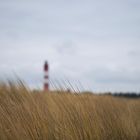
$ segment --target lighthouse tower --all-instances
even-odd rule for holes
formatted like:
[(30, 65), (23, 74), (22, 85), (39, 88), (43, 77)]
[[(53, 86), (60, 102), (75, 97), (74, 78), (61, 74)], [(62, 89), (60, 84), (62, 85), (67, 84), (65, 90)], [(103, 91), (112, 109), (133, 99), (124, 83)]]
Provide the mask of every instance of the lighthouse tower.
[(44, 91), (49, 91), (49, 66), (47, 61), (45, 61), (44, 66)]

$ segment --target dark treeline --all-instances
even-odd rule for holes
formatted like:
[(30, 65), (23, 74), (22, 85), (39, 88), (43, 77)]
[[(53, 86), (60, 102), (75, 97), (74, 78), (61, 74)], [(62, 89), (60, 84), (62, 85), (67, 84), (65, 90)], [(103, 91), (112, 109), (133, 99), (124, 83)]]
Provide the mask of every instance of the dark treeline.
[(134, 98), (140, 98), (140, 93), (130, 92), (125, 93), (119, 92), (121, 93), (114, 93), (111, 95), (121, 97)]
[(107, 92), (109, 93), (99, 94), (102, 95), (108, 95), (117, 97), (121, 97), (134, 98), (140, 98), (140, 93), (130, 92), (113, 92), (115, 93)]
[(133, 98), (140, 98), (140, 91), (139, 93), (137, 92), (138, 93), (134, 92), (109, 92), (95, 93), (97, 92), (92, 93), (88, 91), (82, 93), (91, 94), (91, 95), (94, 94), (100, 96), (106, 96), (104, 95), (111, 96), (120, 97)]

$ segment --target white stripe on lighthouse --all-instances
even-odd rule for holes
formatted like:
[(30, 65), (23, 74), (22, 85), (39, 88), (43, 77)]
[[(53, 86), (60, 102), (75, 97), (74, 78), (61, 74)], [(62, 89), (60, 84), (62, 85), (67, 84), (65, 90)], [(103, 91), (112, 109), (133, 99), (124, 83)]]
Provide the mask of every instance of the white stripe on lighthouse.
[(48, 76), (49, 75), (48, 71), (45, 71), (44, 74), (44, 76)]
[(49, 79), (44, 79), (44, 83), (47, 84), (49, 84)]

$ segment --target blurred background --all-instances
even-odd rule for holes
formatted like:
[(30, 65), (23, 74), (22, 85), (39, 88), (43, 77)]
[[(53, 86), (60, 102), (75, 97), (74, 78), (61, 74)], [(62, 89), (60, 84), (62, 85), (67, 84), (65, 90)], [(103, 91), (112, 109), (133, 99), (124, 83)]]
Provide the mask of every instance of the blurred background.
[(72, 0), (68, 1), (64, 0), (10, 0), (0, 0), (0, 80), (15, 79), (17, 75), (28, 84), (31, 88), (42, 88), (43, 84), (43, 68), (44, 62), (46, 59), (49, 63), (50, 68), (49, 73), (52, 82), (60, 81), (58, 82), (62, 85), (66, 78), (74, 85), (78, 86), (82, 90), (89, 90), (97, 92), (104, 92), (108, 91), (117, 92), (123, 92), (132, 91), (136, 92), (140, 91), (140, 14), (140, 0)]

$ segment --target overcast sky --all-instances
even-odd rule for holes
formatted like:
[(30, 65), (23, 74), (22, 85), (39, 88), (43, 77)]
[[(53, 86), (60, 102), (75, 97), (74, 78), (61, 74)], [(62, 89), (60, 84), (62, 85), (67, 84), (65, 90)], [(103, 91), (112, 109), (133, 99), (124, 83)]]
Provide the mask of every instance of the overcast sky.
[[(13, 78), (16, 74), (32, 87), (41, 87), (43, 79), (43, 66), (44, 60), (48, 60), (50, 67), (50, 76), (54, 81), (57, 80), (62, 83), (63, 79), (69, 79), (73, 84), (77, 85), (81, 88), (88, 90), (99, 91), (140, 91), (140, 0), (65, 0), (0, 0), (0, 79), (4, 80), (8, 78)], [(80, 81), (83, 86), (78, 83)]]

